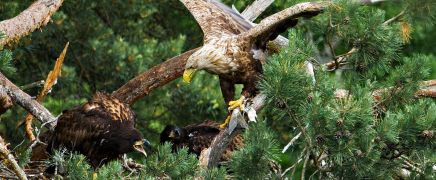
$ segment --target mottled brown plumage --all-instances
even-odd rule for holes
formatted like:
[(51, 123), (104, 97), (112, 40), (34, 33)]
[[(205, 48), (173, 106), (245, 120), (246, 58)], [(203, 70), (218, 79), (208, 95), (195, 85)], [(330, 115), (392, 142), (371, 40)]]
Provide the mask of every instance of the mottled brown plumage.
[(243, 97), (251, 97), (255, 95), (257, 90), (255, 85), (262, 73), (262, 64), (265, 60), (268, 41), (275, 39), (280, 33), (284, 32), (287, 28), (295, 26), (299, 16), (309, 17), (318, 14), (323, 8), (320, 4), (302, 3), (275, 14), (261, 21), (259, 25), (253, 26), (236, 12), (226, 6), (215, 0), (181, 0), (197, 21), (204, 33), (204, 45), (192, 55), (189, 58), (185, 67), (184, 80), (189, 82), (195, 71), (202, 69), (219, 76), (221, 88), (224, 98), (227, 104), (234, 96), (234, 84), (243, 84), (244, 86), (242, 93)]
[[(190, 152), (199, 156), (202, 150), (208, 148), (215, 137), (221, 130), (219, 127), (219, 123), (212, 121), (205, 121), (205, 122), (198, 124), (189, 125), (183, 128), (178, 127), (174, 125), (167, 125), (161, 135), (160, 139), (161, 143), (167, 142), (171, 142), (173, 145), (173, 151), (178, 151), (176, 150), (187, 146), (189, 154)], [(243, 139), (241, 135), (237, 135), (233, 140), (228, 146), (224, 152), (221, 160), (226, 161), (230, 159), (231, 153), (235, 150), (242, 148), (243, 144)]]
[(105, 163), (117, 158), (121, 155), (136, 150), (145, 153), (142, 147), (144, 141), (141, 133), (135, 127), (135, 115), (128, 105), (121, 102), (117, 99), (106, 94), (101, 93), (97, 93), (91, 100), (83, 105), (64, 111), (58, 120), (56, 127), (49, 140), (47, 151), (50, 152), (61, 147), (84, 154), (88, 159), (91, 165), (95, 168), (100, 166)]

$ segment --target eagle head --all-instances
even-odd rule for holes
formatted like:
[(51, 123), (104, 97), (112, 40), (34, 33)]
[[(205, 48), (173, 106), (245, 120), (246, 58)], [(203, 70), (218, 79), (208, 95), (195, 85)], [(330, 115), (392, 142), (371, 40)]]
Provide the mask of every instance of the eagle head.
[(225, 55), (225, 50), (217, 46), (209, 45), (205, 44), (204, 46), (195, 52), (188, 58), (185, 66), (185, 70), (183, 74), (183, 80), (188, 83), (191, 81), (196, 71), (201, 70), (206, 70), (213, 73), (218, 74), (226, 73), (227, 70), (232, 69), (228, 67), (227, 68), (228, 64), (225, 60), (224, 53)]
[(122, 154), (134, 151), (136, 151), (146, 156), (147, 156), (147, 151), (151, 151), (151, 145), (149, 141), (143, 138), (142, 134), (137, 130), (136, 129), (132, 129), (132, 130), (125, 132), (120, 133), (121, 137), (117, 138), (113, 138), (114, 143), (113, 143), (115, 150), (119, 152), (119, 154)]
[(163, 143), (168, 142), (172, 142), (173, 144), (177, 142), (183, 141), (183, 140), (187, 135), (187, 133), (185, 129), (177, 127), (178, 126), (172, 125), (167, 125), (160, 135), (160, 142)]

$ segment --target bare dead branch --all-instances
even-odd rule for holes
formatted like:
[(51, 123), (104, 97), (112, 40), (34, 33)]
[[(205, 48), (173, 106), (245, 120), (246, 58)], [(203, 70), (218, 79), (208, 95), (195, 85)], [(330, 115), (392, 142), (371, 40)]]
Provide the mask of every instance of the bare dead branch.
[(253, 21), (271, 5), (274, 1), (275, 0), (255, 0), (251, 5), (247, 6), (243, 12), (241, 14), (244, 18), (251, 22)]
[(6, 37), (0, 40), (0, 45), (5, 45), (9, 43), (18, 41), (21, 37), (25, 36), (30, 33), (39, 28), (46, 25), (49, 21), (52, 14), (57, 11), (63, 2), (63, 0), (38, 0), (31, 5), (25, 10), (15, 17), (10, 19), (6, 20), (0, 22), (0, 31), (5, 33)]
[(44, 80), (40, 80), (40, 81), (33, 82), (25, 85), (20, 86), (20, 89), (24, 90), (36, 87), (40, 87), (44, 85), (45, 81)]
[[(36, 99), (37, 102), (42, 102), (44, 98), (49, 92), (56, 83), (59, 76), (60, 76), (61, 72), (62, 65), (69, 45), (68, 41), (63, 50), (57, 59), (54, 67), (52, 71), (50, 71), (45, 81), (44, 87), (43, 88), (38, 95)], [(32, 123), (33, 117), (31, 113), (28, 113), (25, 118), (25, 132), (27, 137), (30, 141), (34, 141), (35, 139), (35, 135), (34, 137), (33, 132)]]
[(27, 180), (26, 174), (18, 164), (14, 157), (10, 152), (7, 147), (7, 145), (1, 136), (0, 138), (0, 159), (6, 167), (12, 170), (16, 175), (19, 179), (23, 180)]
[(4, 91), (11, 98), (13, 102), (21, 106), (26, 110), (36, 117), (37, 119), (43, 123), (45, 123), (47, 127), (51, 129), (55, 126), (56, 122), (56, 118), (43, 106), (33, 99), (27, 94), (20, 89), (14, 84), (7, 79), (1, 72), (0, 75), (0, 91)]
[[(419, 97), (436, 98), (436, 80), (427, 80), (429, 81), (425, 81), (421, 82), (421, 87), (415, 94), (415, 96)], [(379, 89), (372, 92), (372, 95), (375, 101), (379, 101), (381, 98), (382, 94), (388, 92), (390, 88), (386, 88), (382, 89)], [(347, 90), (343, 89), (337, 89), (334, 94), (335, 94), (335, 97), (339, 99), (341, 98), (345, 98), (349, 96), (349, 92)]]

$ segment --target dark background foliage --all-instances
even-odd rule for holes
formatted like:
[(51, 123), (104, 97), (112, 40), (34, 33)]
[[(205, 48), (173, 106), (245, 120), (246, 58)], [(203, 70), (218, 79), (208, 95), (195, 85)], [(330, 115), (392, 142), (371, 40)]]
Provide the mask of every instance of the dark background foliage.
[[(0, 68), (10, 80), (20, 86), (44, 79), (52, 68), (56, 59), (66, 43), (71, 42), (62, 70), (62, 75), (43, 104), (56, 116), (64, 110), (83, 103), (97, 91), (112, 92), (136, 75), (182, 52), (201, 45), (202, 41), (202, 33), (199, 27), (181, 2), (173, 0), (151, 0), (107, 1), (78, 0), (64, 2), (59, 11), (54, 14), (50, 23), (45, 27), (22, 39), (17, 43), (4, 48), (0, 55)], [(299, 77), (298, 63), (302, 63), (308, 54), (295, 54), (292, 50), (306, 46), (307, 42), (296, 43), (294, 48), (271, 58), (272, 63), (267, 66), (265, 72), (265, 80), (261, 85), (263, 91), (269, 93), (268, 108), (260, 114), (275, 135), (267, 133), (268, 137), (276, 137), (278, 147), (283, 147), (295, 134), (295, 119), (287, 117), (287, 112), (275, 106), (279, 104), (290, 104), (289, 110), (310, 124), (322, 117), (326, 119), (341, 117), (351, 119), (345, 127), (352, 129), (366, 126), (372, 123), (370, 103), (362, 97), (343, 107), (334, 107), (332, 102), (324, 101), (331, 97), (331, 87), (347, 87), (347, 89), (372, 88), (394, 85), (400, 78), (425, 80), (436, 78), (436, 62), (435, 57), (436, 29), (432, 21), (433, 11), (425, 14), (427, 9), (412, 9), (416, 7), (426, 7), (408, 0), (401, 3), (391, 2), (378, 4), (358, 11), (346, 10), (337, 12), (331, 21), (338, 24), (349, 16), (357, 19), (342, 29), (325, 30), (330, 14), (323, 14), (311, 21), (302, 21), (299, 27), (301, 33), (294, 36), (302, 40), (306, 39), (307, 32), (311, 32), (314, 45), (306, 47), (309, 53), (315, 48), (319, 51), (324, 51), (326, 34), (338, 35), (341, 39), (336, 54), (346, 53), (357, 39), (362, 43), (358, 46), (369, 53), (359, 53), (351, 58), (350, 62), (372, 69), (364, 73), (324, 73), (318, 78), (326, 82), (310, 88), (311, 80), (304, 77)], [(153, 92), (136, 103), (133, 107), (138, 116), (138, 127), (153, 144), (158, 144), (159, 133), (165, 125), (172, 123), (180, 126), (201, 122), (208, 119), (222, 121), (226, 115), (225, 106), (221, 96), (217, 77), (201, 71), (194, 81), (188, 85), (180, 80), (176, 80)], [(1, 117), (0, 134), (15, 146), (24, 140), (23, 127), (18, 125), (24, 118), (25, 112), (16, 106)], [(396, 15), (404, 8), (411, 9), (402, 21), (409, 23), (412, 30), (410, 42), (403, 44), (393, 29), (378, 27), (380, 23)], [(33, 0), (1, 0), (0, 5), (0, 20), (11, 18), (29, 6)], [(391, 109), (394, 113), (385, 115), (387, 119), (415, 115), (410, 113), (416, 106), (403, 106), (397, 100), (385, 100), (386, 106), (392, 104), (400, 107)], [(259, 19), (302, 1), (291, 0), (278, 0)], [(308, 134), (315, 136), (321, 134), (328, 136), (334, 136), (337, 129), (326, 121), (320, 121), (326, 126)], [(275, 158), (285, 166), (289, 166), (301, 150), (297, 148), (294, 153), (282, 154)], [(224, 0), (227, 5), (233, 4), (240, 10), (253, 1)], [(313, 104), (301, 106), (312, 90), (317, 90)], [(25, 89), (29, 95), (36, 96), (40, 88)], [(337, 160), (346, 157), (343, 152), (332, 152)], [(305, 89), (298, 89), (283, 84), (293, 84), (308, 87)], [(353, 147), (369, 146), (362, 140), (357, 142)], [(423, 64), (429, 68), (424, 73), (422, 69), (412, 69)], [(332, 108), (322, 112), (316, 108), (324, 106)], [(335, 114), (345, 108), (351, 114)], [(410, 122), (400, 122), (394, 126), (408, 126)], [(373, 26), (379, 28), (372, 31), (361, 28)], [(349, 84), (359, 78), (359, 87)], [(246, 151), (241, 151), (237, 156), (248, 156)], [(210, 173), (223, 172), (219, 169), (214, 169)], [(379, 132), (370, 130), (371, 137)], [(400, 25), (391, 26), (399, 31)], [(326, 144), (339, 143), (326, 140)], [(405, 70), (416, 74), (404, 74)], [(180, 157), (190, 159), (186, 155), (182, 154)], [(278, 77), (279, 84), (273, 84)], [(404, 104), (411, 102), (404, 98)], [(288, 61), (290, 56), (296, 61)], [(299, 78), (280, 78), (290, 76)], [(374, 60), (374, 53), (379, 58)], [(435, 107), (426, 104), (430, 109)], [(406, 142), (411, 146), (414, 142)], [(235, 164), (244, 162), (234, 161)]]

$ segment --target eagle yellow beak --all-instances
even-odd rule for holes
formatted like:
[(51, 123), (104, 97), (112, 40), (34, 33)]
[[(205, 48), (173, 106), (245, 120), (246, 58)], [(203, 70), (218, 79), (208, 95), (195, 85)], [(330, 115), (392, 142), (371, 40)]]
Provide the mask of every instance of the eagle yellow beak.
[(188, 68), (187, 70), (186, 68), (183, 74), (183, 81), (187, 83), (190, 83), (194, 75), (194, 74), (197, 70), (192, 68)]
[(147, 154), (145, 150), (144, 149), (144, 143), (149, 143), (147, 142), (149, 141), (145, 142), (142, 140), (138, 141), (136, 141), (133, 146), (134, 150), (141, 153), (142, 154), (147, 157)]

